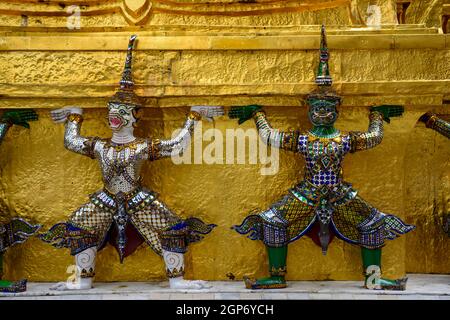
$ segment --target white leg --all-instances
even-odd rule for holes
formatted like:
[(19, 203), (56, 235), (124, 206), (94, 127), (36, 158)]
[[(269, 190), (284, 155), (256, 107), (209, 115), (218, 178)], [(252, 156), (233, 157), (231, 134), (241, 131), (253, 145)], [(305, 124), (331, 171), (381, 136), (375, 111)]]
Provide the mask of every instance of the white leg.
[(96, 248), (89, 248), (74, 256), (76, 265), (74, 269), (73, 266), (68, 268), (68, 273), (73, 273), (67, 280), (66, 282), (60, 282), (50, 288), (52, 290), (57, 290), (61, 291), (66, 290), (79, 290), (88, 289), (92, 288), (92, 285), (95, 268), (95, 261), (97, 250)]
[(180, 253), (171, 252), (163, 250), (163, 256), (169, 278), (170, 289), (201, 289), (210, 288), (205, 281), (191, 281), (183, 279), (184, 269), (184, 255)]

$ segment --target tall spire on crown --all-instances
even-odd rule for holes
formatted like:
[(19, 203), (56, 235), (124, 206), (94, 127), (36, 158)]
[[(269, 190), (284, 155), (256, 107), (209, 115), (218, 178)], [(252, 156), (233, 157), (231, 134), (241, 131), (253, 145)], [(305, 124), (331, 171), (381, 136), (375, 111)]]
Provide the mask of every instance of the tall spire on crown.
[(137, 37), (136, 35), (132, 35), (129, 40), (129, 44), (128, 44), (126, 60), (125, 61), (125, 65), (121, 80), (120, 81), (120, 89), (123, 90), (130, 91), (128, 90), (133, 90), (134, 84), (134, 83), (132, 75), (132, 53), (135, 41)]
[(137, 35), (132, 35), (129, 40), (124, 68), (120, 82), (119, 81), (120, 86), (117, 91), (114, 95), (109, 102), (122, 103), (140, 106), (142, 105), (142, 101), (134, 92), (134, 83), (132, 75), (132, 66), (133, 50)]
[(322, 24), (321, 30), (320, 57), (318, 69), (315, 81), (318, 87), (318, 91), (317, 89), (312, 92), (307, 96), (308, 104), (311, 106), (319, 104), (330, 103), (336, 106), (340, 104), (341, 100), (340, 96), (331, 89), (332, 81), (331, 77), (328, 63), (329, 59), (329, 55), (326, 36), (325, 26)]
[(325, 26), (322, 24), (321, 31), (320, 54), (319, 64), (315, 82), (320, 87), (326, 86), (329, 87), (332, 85), (332, 79), (330, 75), (329, 67), (328, 63), (329, 59), (329, 55), (326, 36)]

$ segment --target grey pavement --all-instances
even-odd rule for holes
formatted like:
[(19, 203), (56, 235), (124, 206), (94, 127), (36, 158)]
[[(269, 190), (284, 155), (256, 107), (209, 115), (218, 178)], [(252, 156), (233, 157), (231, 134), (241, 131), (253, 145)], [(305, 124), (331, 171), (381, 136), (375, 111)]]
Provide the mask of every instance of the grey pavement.
[(368, 290), (362, 287), (362, 281), (289, 281), (286, 289), (259, 290), (246, 290), (242, 281), (212, 281), (208, 283), (213, 286), (209, 289), (195, 290), (173, 290), (168, 287), (168, 282), (124, 282), (94, 283), (94, 288), (90, 290), (56, 291), (48, 289), (55, 283), (29, 283), (27, 292), (15, 294), (0, 294), (0, 299), (29, 300), (134, 300), (242, 300), (250, 299), (255, 300), (307, 300), (311, 299), (332, 300), (430, 300), (450, 300), (450, 275), (410, 274), (406, 291)]

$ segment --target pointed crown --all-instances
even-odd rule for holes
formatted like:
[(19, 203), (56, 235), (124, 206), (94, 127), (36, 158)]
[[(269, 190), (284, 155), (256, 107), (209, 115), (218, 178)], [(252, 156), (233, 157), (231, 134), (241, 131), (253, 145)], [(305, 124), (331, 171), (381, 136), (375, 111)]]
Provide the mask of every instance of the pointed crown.
[(142, 106), (142, 101), (140, 97), (135, 94), (134, 89), (134, 83), (132, 75), (132, 53), (135, 42), (137, 35), (132, 35), (129, 40), (124, 70), (123, 69), (122, 77), (119, 83), (120, 85), (116, 92), (109, 101), (111, 103), (121, 103), (126, 104), (133, 105), (137, 107)]
[(331, 89), (332, 81), (329, 68), (329, 55), (327, 43), (326, 32), (324, 24), (322, 25), (321, 30), (320, 53), (319, 58), (319, 64), (317, 73), (315, 81), (319, 88), (315, 91), (309, 94), (307, 98), (310, 105), (314, 105), (319, 104), (324, 105), (328, 104), (332, 105), (336, 105), (340, 104), (341, 98)]
[(315, 82), (319, 86), (332, 86), (332, 79), (330, 75), (329, 67), (328, 63), (329, 59), (329, 54), (327, 45), (327, 41), (325, 27), (326, 26), (322, 25), (321, 30), (320, 53), (320, 57), (318, 69)]

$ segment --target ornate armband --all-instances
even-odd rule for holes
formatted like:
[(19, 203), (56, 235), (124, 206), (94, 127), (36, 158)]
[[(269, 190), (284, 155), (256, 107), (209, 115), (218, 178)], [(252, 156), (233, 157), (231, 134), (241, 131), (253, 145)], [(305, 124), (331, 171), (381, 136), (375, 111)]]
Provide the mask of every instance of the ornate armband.
[(88, 140), (84, 142), (84, 151), (86, 155), (93, 159), (95, 159), (95, 146), (97, 142), (100, 138), (98, 137), (94, 137), (92, 138), (88, 138)]
[(262, 122), (266, 121), (266, 113), (262, 110), (256, 110), (252, 115), (253, 119), (254, 118), (257, 125), (260, 124), (262, 124)]
[(300, 134), (300, 131), (294, 130), (289, 130), (289, 132), (285, 133), (284, 133), (281, 147), (286, 150), (293, 151), (297, 151), (298, 147), (298, 142)]
[(434, 126), (436, 122), (438, 119), (438, 117), (434, 114), (432, 114), (429, 118), (427, 122), (425, 124), (427, 128), (434, 128)]
[(379, 120), (383, 121), (384, 119), (383, 114), (377, 111), (374, 111), (370, 112), (369, 116), (369, 120), (372, 121)]
[(78, 124), (82, 123), (83, 121), (83, 116), (79, 114), (75, 113), (72, 113), (67, 117), (67, 121), (74, 122)]
[(160, 141), (159, 139), (155, 139), (148, 142), (148, 159), (152, 161), (155, 160), (159, 159), (161, 157), (160, 152)]
[(358, 150), (362, 150), (365, 148), (366, 142), (363, 135), (365, 135), (361, 132), (351, 132), (349, 133), (350, 141), (350, 153), (353, 153), (357, 151)]
[(188, 114), (188, 118), (192, 120), (199, 121), (203, 118), (202, 117), (201, 114), (195, 111), (190, 111)]
[(95, 272), (93, 268), (91, 267), (88, 269), (82, 268), (80, 275), (81, 278), (93, 278), (95, 276)]

